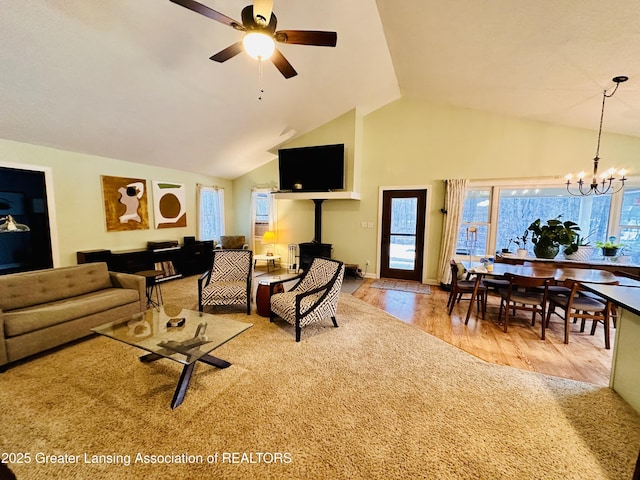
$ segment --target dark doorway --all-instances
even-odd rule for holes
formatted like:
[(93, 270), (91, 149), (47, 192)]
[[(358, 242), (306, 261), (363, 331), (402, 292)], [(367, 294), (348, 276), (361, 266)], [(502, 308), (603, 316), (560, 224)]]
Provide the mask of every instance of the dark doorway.
[[(16, 224), (20, 225), (21, 229), (5, 232), (0, 232), (0, 274), (4, 274), (48, 268), (53, 267), (52, 251), (45, 178), (45, 173), (41, 171), (0, 167), (0, 218), (4, 218), (10, 215)], [(29, 227), (26, 231), (23, 226)]]
[(422, 281), (424, 250), (424, 236), (426, 208), (426, 190), (388, 190), (383, 192), (383, 199), (381, 249), (381, 266), (380, 271), (381, 277), (418, 281)]

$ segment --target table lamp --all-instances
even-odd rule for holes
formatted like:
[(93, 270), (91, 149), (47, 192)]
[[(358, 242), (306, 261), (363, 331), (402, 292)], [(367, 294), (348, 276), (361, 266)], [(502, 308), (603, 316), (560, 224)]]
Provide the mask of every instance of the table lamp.
[(266, 255), (270, 256), (274, 254), (276, 238), (275, 232), (271, 231), (266, 231), (263, 236), (261, 244), (265, 244), (273, 246), (272, 247), (272, 251), (267, 251)]

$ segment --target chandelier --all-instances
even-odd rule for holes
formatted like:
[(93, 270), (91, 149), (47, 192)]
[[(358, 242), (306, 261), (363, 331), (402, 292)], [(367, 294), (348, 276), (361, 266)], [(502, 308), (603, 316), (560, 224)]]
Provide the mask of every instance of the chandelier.
[(0, 233), (16, 232), (25, 231), (30, 231), (30, 228), (26, 225), (17, 223), (11, 215), (7, 215), (6, 217), (0, 217), (0, 221), (4, 221), (6, 222), (0, 225)]
[[(600, 147), (605, 104), (606, 99), (613, 96), (621, 83), (628, 80), (628, 76), (618, 76), (612, 79), (616, 85), (611, 93), (607, 95), (607, 90), (604, 90), (598, 135), (596, 154), (593, 160), (593, 176), (590, 184), (584, 181), (585, 173), (584, 171), (577, 174), (577, 191), (571, 191), (571, 182), (573, 175), (569, 174), (565, 177), (567, 190), (570, 194), (575, 196), (602, 195), (610, 192), (615, 193), (621, 190), (624, 186), (624, 182), (627, 180), (625, 176), (627, 172), (623, 168), (617, 171), (612, 167), (598, 177), (599, 151)], [(618, 180), (619, 184), (616, 189), (613, 182)], [(620, 177), (616, 179), (616, 174)]]

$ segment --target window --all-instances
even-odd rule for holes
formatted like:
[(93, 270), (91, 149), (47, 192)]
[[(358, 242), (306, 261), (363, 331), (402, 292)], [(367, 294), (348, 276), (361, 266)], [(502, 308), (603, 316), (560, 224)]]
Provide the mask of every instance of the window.
[(198, 239), (202, 241), (207, 240), (219, 241), (221, 235), (224, 235), (224, 189), (213, 187), (209, 187), (199, 186), (198, 191)]
[(483, 189), (481, 190), (468, 190), (466, 196), (463, 209), (463, 217), (461, 227), (459, 232), (456, 253), (460, 255), (477, 256), (482, 256), (486, 254), (489, 242), (491, 193), (491, 189)]
[[(597, 241), (604, 241), (610, 236), (616, 236), (619, 242), (624, 245), (624, 254), (630, 256), (630, 263), (640, 264), (640, 186), (636, 183), (626, 185), (624, 191), (615, 195), (583, 196), (573, 196), (567, 193), (566, 189), (557, 185), (542, 184), (534, 188), (504, 185), (480, 187), (473, 186), (467, 190), (463, 211), (463, 221), (458, 235), (457, 250), (458, 255), (478, 258), (508, 248), (513, 252), (517, 247), (510, 240), (522, 236), (532, 221), (540, 218), (543, 222), (562, 214), (561, 221), (571, 220), (577, 223), (581, 230), (581, 237), (593, 247)], [(529, 241), (528, 250), (532, 252), (533, 244)], [(598, 258), (601, 252), (597, 251), (593, 258)]]
[(253, 249), (256, 250), (255, 246), (261, 244), (264, 233), (270, 230), (275, 232), (275, 227), (274, 223), (275, 217), (275, 204), (270, 189), (257, 189), (252, 192), (251, 207), (251, 215), (253, 242)]
[(625, 191), (623, 196), (618, 227), (618, 239), (624, 246), (623, 250), (625, 255), (631, 256), (630, 262), (634, 264), (640, 264), (640, 187), (625, 187)]
[[(569, 195), (564, 188), (544, 188), (526, 189), (500, 188), (499, 193), (499, 201), (496, 240), (497, 250), (515, 246), (509, 244), (509, 240), (522, 235), (531, 223), (539, 218), (544, 222), (549, 219), (555, 218), (561, 215), (560, 220), (565, 221), (571, 220), (580, 226), (581, 237), (592, 244), (596, 241), (607, 236), (609, 211), (611, 204), (611, 195), (579, 197)], [(531, 252), (532, 243), (527, 244)]]

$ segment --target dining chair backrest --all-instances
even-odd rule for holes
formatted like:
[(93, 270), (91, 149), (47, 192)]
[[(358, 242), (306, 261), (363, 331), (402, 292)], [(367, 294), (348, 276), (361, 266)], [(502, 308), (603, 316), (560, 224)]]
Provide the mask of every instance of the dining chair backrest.
[(511, 287), (522, 288), (547, 287), (554, 282), (554, 276), (537, 277), (513, 274), (514, 273), (506, 273), (505, 278), (509, 280)]
[(451, 274), (452, 277), (451, 282), (454, 287), (457, 283), (458, 276), (459, 272), (458, 266), (455, 260), (451, 260), (450, 262)]
[(461, 274), (464, 274), (465, 270), (463, 265), (459, 264), (454, 260), (452, 259), (450, 262), (451, 272), (452, 278), (451, 280), (452, 286), (457, 286), (458, 280), (459, 279)]
[[(563, 285), (571, 290), (569, 297), (569, 305), (571, 305), (573, 299), (580, 291), (584, 291), (583, 284), (604, 285), (618, 285), (620, 281), (616, 280), (605, 282), (598, 282), (580, 281), (572, 279), (567, 279), (563, 281)], [(607, 301), (603, 299), (604, 303)]]

